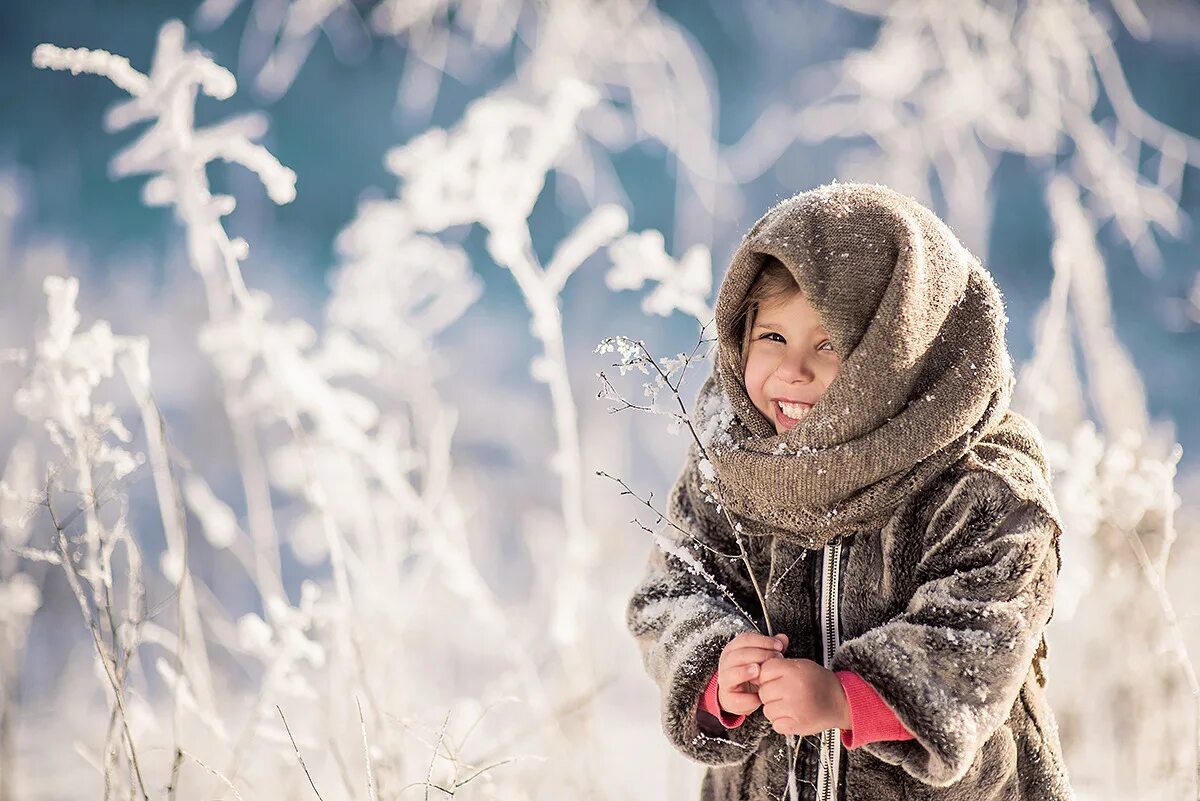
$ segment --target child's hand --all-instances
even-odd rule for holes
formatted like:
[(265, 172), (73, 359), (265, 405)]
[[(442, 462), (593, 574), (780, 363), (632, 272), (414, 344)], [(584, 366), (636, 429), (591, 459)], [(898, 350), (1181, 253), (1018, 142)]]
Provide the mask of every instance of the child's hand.
[(749, 715), (761, 705), (756, 686), (762, 663), (777, 657), (782, 658), (782, 652), (787, 644), (787, 634), (781, 634), (771, 637), (755, 632), (745, 632), (733, 638), (724, 648), (720, 657), (718, 669), (718, 701), (722, 709), (732, 714)]
[(835, 673), (811, 660), (782, 658), (765, 662), (760, 669), (758, 696), (763, 706), (764, 715), (770, 720), (776, 733), (802, 736), (819, 733), (831, 728), (851, 729), (849, 702)]

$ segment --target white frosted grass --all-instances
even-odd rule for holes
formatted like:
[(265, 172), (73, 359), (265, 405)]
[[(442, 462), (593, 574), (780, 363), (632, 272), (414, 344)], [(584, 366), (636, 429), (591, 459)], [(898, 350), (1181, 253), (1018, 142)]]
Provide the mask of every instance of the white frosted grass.
[[(439, 620), (455, 620), (456, 649), (494, 637), (498, 686), (518, 690), (536, 720), (559, 720), (543, 641), (569, 641), (588, 625), (585, 591), (598, 582), (578, 523), (582, 497), (567, 480), (578, 461), (576, 408), (562, 369), (568, 360), (559, 294), (579, 266), (608, 247), (613, 281), (646, 291), (646, 313), (700, 312), (708, 236), (713, 236), (716, 179), (736, 209), (737, 181), (774, 163), (796, 135), (863, 137), (869, 143), (840, 168), (917, 193), (935, 173), (962, 235), (980, 253), (995, 154), (1012, 151), (1058, 171), (1046, 180), (1055, 231), (1053, 312), (1037, 341), (1044, 368), (1042, 418), (1067, 531), (1057, 621), (1080, 643), (1104, 643), (1121, 630), (1130, 664), (1097, 668), (1087, 647), (1052, 643), (1048, 669), (1089, 676), (1092, 703), (1080, 713), (1090, 758), (1066, 741), (1070, 766), (1091, 782), (1112, 764), (1189, 766), (1188, 739), (1166, 673), (1189, 668), (1178, 617), (1164, 587), (1173, 528), (1175, 449), (1147, 432), (1144, 409), (1117, 415), (1103, 402), (1104, 432), (1088, 426), (1069, 331), (1080, 326), (1095, 386), (1112, 386), (1128, 365), (1116, 356), (1094, 232), (1109, 220), (1145, 266), (1153, 265), (1154, 234), (1181, 231), (1178, 200), (1186, 167), (1196, 165), (1196, 140), (1159, 124), (1136, 106), (1093, 9), (1066, 1), (999, 8), (970, 2), (947, 18), (942, 5), (911, 1), (863, 8), (881, 19), (876, 44), (834, 63), (841, 94), (800, 109), (781, 97), (738, 145), (721, 150), (713, 137), (714, 88), (696, 44), (648, 3), (552, 4), (529, 14), (516, 79), (472, 112), (482, 116), (431, 136), (411, 197), (365, 202), (339, 242), (340, 266), (323, 328), (273, 318), (269, 298), (243, 285), (240, 265), (252, 251), (220, 226), (236, 200), (210, 194), (203, 165), (229, 157), (253, 170), (275, 202), (294, 194), (294, 177), (259, 146), (266, 118), (254, 112), (195, 130), (190, 92), (226, 98), (237, 88), (230, 73), (183, 45), (182, 25), (164, 26), (149, 75), (110, 53), (45, 46), (35, 51), (37, 66), (106, 76), (134, 96), (105, 115), (109, 130), (152, 124), (113, 164), (114, 175), (145, 174), (144, 200), (179, 212), (211, 313), (201, 338), (214, 363), (233, 439), (247, 522), (243, 533), (211, 499), (185, 489), (199, 474), (184, 470), (183, 500), (202, 529), (190, 547), (227, 548), (270, 608), (243, 651), (233, 618), (198, 586), (205, 626), (177, 623), (175, 607), (142, 624), (146, 645), (167, 652), (177, 722), (199, 723), (206, 749), (186, 743), (188, 760), (222, 767), (209, 795), (247, 784), (258, 765), (295, 765), (290, 743), (273, 715), (259, 715), (252, 697), (220, 735), (221, 714), (199, 696), (211, 668), (188, 641), (198, 637), (242, 664), (263, 696), (282, 695), (303, 704), (286, 710), (306, 747), (313, 731), (328, 732), (334, 758), (355, 765), (362, 732), (368, 728), (382, 786), (396, 786), (399, 758), (412, 750), (378, 711), (413, 708), (408, 692), (440, 687), (441, 676), (409, 682), (433, 659), (453, 657)], [(487, 528), (487, 517), (457, 496), (451, 444), (455, 418), (433, 387), (434, 337), (458, 322), (482, 288), (460, 248), (436, 238), (453, 220), (485, 226), (490, 255), (517, 280), (542, 351), (529, 366), (552, 394), (562, 522), (548, 528), (535, 582), (543, 605), (516, 622), (488, 585), (471, 526)], [(87, 395), (116, 377), (103, 354), (123, 347), (109, 326), (82, 327), (66, 285), (57, 286), (43, 349), (0, 349), (0, 370), (60, 370), (62, 381), (27, 387), (26, 406), (42, 413), (47, 448), (80, 455), (62, 421), (104, 436), (90, 468), (138, 478), (130, 435), (158, 423), (143, 359), (129, 347), (112, 358), (139, 404), (142, 426), (124, 426), (115, 408)], [(438, 2), (355, 4), (377, 24), (392, 12), (390, 35), (409, 37), (405, 90), (421, 88), (430, 103), (444, 73), (462, 69), (468, 49), (506, 45), (515, 34), (520, 3)], [(646, 137), (663, 143), (676, 164), (676, 262), (660, 236), (630, 233), (607, 159)], [(318, 27), (332, 37), (342, 13), (335, 1), (255, 3), (246, 32), (247, 50), (267, 55), (238, 74), (267, 74), (268, 91), (281, 92), (307, 55)], [(43, 465), (26, 438), (13, 447), (0, 487), (4, 542), (24, 569), (57, 568), (54, 552), (26, 545)], [(526, 216), (552, 169), (562, 190), (593, 203), (543, 268), (531, 250)], [(334, 566), (335, 584), (297, 621), (276, 580), (279, 554), (288, 545), (302, 558)], [(1107, 699), (1121, 697), (1160, 725), (1105, 741)], [(164, 526), (174, 526), (180, 498), (161, 469), (164, 443), (146, 442)], [(703, 414), (702, 441), (720, 446), (734, 417), (721, 398)], [(87, 516), (81, 544), (102, 538), (122, 549), (132, 534), (104, 517)], [(641, 386), (654, 407), (662, 385), (653, 365), (672, 376), (680, 356), (633, 367), (654, 376)], [(151, 736), (137, 695), (128, 699), (128, 722), (138, 743)], [(1166, 796), (1147, 781), (1141, 788), (1101, 780), (1114, 797)], [(1079, 705), (1066, 681), (1050, 679), (1055, 710)], [(33, 601), (18, 589), (0, 619), (20, 621)], [(1087, 115), (1104, 94), (1120, 123), (1110, 128)], [(187, 580), (180, 549), (168, 543), (163, 569)], [(224, 19), (238, 3), (209, 0), (201, 7), (209, 20)], [(79, 574), (102, 583), (113, 579), (102, 555)], [(335, 705), (359, 690), (364, 701), (364, 722)], [(28, 586), (5, 560), (0, 558), (0, 587)], [(568, 76), (596, 95), (590, 99), (554, 90)], [(421, 642), (438, 653), (418, 657), (394, 648), (398, 642)], [(498, 771), (507, 798), (531, 793)], [(968, 47), (933, 47), (933, 30)], [(441, 615), (415, 620), (405, 609), (435, 607)], [(560, 665), (571, 671), (583, 657), (567, 649)], [(1152, 165), (1139, 171), (1130, 155), (1139, 147)], [(613, 245), (646, 259), (616, 262)], [(325, 658), (314, 666), (306, 640), (320, 646)], [(334, 709), (306, 702), (316, 688)], [(202, 789), (185, 771), (182, 792)], [(486, 141), (491, 131), (504, 131), (512, 142)], [(123, 501), (124, 488), (107, 487), (109, 499)]]
[(279, 205), (289, 203), (296, 198), (296, 174), (290, 169), (285, 167), (265, 148), (240, 136), (232, 138), (221, 137), (207, 154), (212, 159), (221, 159), (230, 163), (239, 164), (256, 173), (262, 181), (270, 198)]
[[(569, 381), (558, 300), (565, 278), (562, 270), (552, 275), (538, 263), (530, 243), (527, 219), (551, 169), (572, 137), (578, 113), (598, 100), (594, 89), (577, 81), (563, 81), (539, 104), (510, 97), (487, 97), (470, 105), (462, 122), (451, 131), (432, 130), (387, 154), (387, 166), (403, 180), (397, 203), (413, 230), (435, 232), (463, 223), (478, 223), (488, 231), (487, 250), (497, 264), (511, 271), (531, 315), (531, 329), (542, 348), (542, 357), (535, 365), (536, 377), (549, 388), (553, 411), (553, 423), (558, 446), (551, 463), (559, 477), (567, 543), (558, 577), (551, 633), (568, 654), (581, 646), (579, 619), (587, 604), (586, 579), (598, 554), (583, 513), (582, 469), (576, 409)], [(574, 667), (584, 676), (591, 671), (579, 661)]]
[[(172, 202), (192, 234), (191, 263), (205, 281), (215, 330), (231, 324), (238, 314), (244, 341), (252, 343), (263, 339), (262, 301), (255, 301), (246, 291), (236, 260), (246, 250), (231, 241), (218, 220), (230, 204), (212, 201), (202, 167), (207, 160), (218, 157), (244, 164), (264, 179), (270, 197), (282, 203), (294, 197), (294, 173), (280, 165), (268, 152), (246, 140), (245, 133), (261, 134), (265, 129), (260, 120), (242, 118), (227, 126), (193, 130), (191, 106), (196, 88), (218, 99), (229, 97), (237, 87), (232, 75), (199, 52), (185, 48), (185, 32), (182, 25), (174, 20), (161, 27), (148, 85), (131, 100), (114, 108), (107, 121), (116, 128), (142, 120), (153, 120), (150, 128), (113, 158), (113, 172), (118, 175), (149, 173), (163, 188), (150, 193), (153, 199)], [(269, 595), (281, 596), (278, 562), (264, 557), (273, 551), (276, 539), (265, 484), (251, 440), (252, 435), (242, 415), (232, 414), (235, 432), (242, 441), (242, 474), (251, 508), (251, 529), (258, 543), (255, 549), (261, 582)], [(215, 365), (228, 368), (223, 388), (228, 407), (234, 406), (232, 382), (247, 374), (254, 356), (239, 343), (224, 354), (214, 354)], [(245, 354), (240, 359), (230, 355), (233, 349)]]
[(240, 533), (236, 517), (232, 509), (215, 495), (205, 481), (199, 475), (191, 474), (184, 480), (183, 487), (184, 495), (189, 509), (199, 520), (203, 534), (211, 546), (216, 549), (227, 549), (234, 543), (236, 536)]
[(712, 270), (711, 255), (707, 247), (700, 245), (693, 246), (676, 262), (666, 252), (663, 234), (656, 230), (649, 230), (638, 233), (629, 233), (609, 246), (609, 253), (613, 263), (605, 278), (607, 286), (614, 291), (640, 289), (648, 280), (659, 284), (641, 301), (644, 313), (666, 316), (677, 310), (690, 315), (703, 324), (713, 317), (707, 300), (712, 291)]
[[(434, 337), (454, 324), (483, 293), (483, 285), (462, 248), (431, 237), (405, 232), (402, 212), (392, 204), (374, 201), (360, 206), (358, 215), (339, 235), (336, 244), (342, 263), (331, 278), (333, 293), (326, 307), (326, 320), (339, 330), (381, 349), (399, 364), (410, 365), (418, 376), (428, 372), (428, 358)], [(362, 362), (359, 375), (376, 375), (380, 365)]]
[[(31, 432), (43, 431), (50, 446), (35, 468), (45, 475), (42, 494), (30, 497), (31, 483), (25, 483), (26, 505), (44, 505), (53, 532), (46, 537), (59, 558), (52, 563), (61, 567), (93, 642), (92, 662), (114, 701), (113, 721), (119, 726), (125, 745), (119, 750), (129, 770), (128, 784), (145, 791), (145, 781), (132, 734), (137, 724), (126, 689), (125, 673), (132, 652), (137, 646), (136, 628), (142, 620), (145, 591), (142, 581), (141, 553), (127, 524), (123, 483), (144, 462), (144, 455), (126, 447), (133, 439), (110, 403), (94, 397), (114, 376), (114, 361), (140, 352), (141, 340), (113, 335), (108, 323), (100, 320), (84, 331), (79, 329), (82, 318), (75, 308), (79, 281), (52, 275), (43, 280), (47, 312), (34, 360), (13, 399), (14, 409), (29, 421)], [(99, 513), (109, 500), (117, 500), (117, 515)], [(114, 569), (114, 555), (120, 550), (126, 570)], [(82, 533), (72, 522), (78, 514), (82, 517)]]
[[(107, 78), (130, 94), (132, 98), (111, 108), (106, 120), (109, 130), (116, 131), (149, 119), (156, 122), (133, 143), (124, 149), (111, 161), (114, 175), (121, 176), (148, 173), (159, 177), (146, 192), (147, 199), (156, 204), (179, 200), (180, 186), (207, 180), (191, 171), (217, 158), (244, 166), (259, 175), (273, 200), (283, 204), (295, 198), (295, 174), (264, 149), (249, 140), (264, 134), (267, 127), (261, 115), (247, 115), (208, 128), (192, 129), (190, 105), (182, 117), (173, 108), (174, 99), (196, 88), (215, 99), (226, 99), (236, 92), (236, 81), (231, 73), (198, 52), (184, 49), (185, 28), (176, 20), (161, 27), (152, 71), (146, 76), (130, 67), (128, 60), (103, 51), (58, 48), (52, 45), (39, 45), (33, 56), (35, 67), (93, 73)], [(170, 161), (172, 154), (190, 153), (198, 165)]]
[[(166, 170), (181, 216), (193, 234), (193, 265), (208, 284), (210, 308), (214, 316), (203, 340), (215, 350), (214, 362), (225, 377), (225, 397), (235, 429), (246, 444), (254, 439), (247, 413), (255, 413), (255, 397), (271, 409), (265, 420), (283, 418), (304, 442), (288, 390), (302, 392), (311, 409), (318, 410), (317, 432), (355, 440), (354, 424), (372, 421), (374, 413), (346, 391), (328, 391), (309, 369), (297, 351), (312, 344), (311, 330), (297, 322), (278, 325), (264, 319), (270, 303), (245, 291), (235, 260), (246, 248), (227, 237), (215, 218), (231, 204), (210, 205), (203, 173), (191, 172), (191, 160), (181, 158), (196, 141), (174, 115), (169, 126), (156, 126), (118, 158), (118, 172)], [(256, 533), (257, 581), (269, 609), (279, 607), (284, 596), (278, 584), (277, 552), (267, 496), (258, 489), (265, 486), (265, 475), (254, 464), (261, 461), (252, 447), (241, 449), (252, 527)], [(268, 179), (268, 189), (276, 200), (288, 199), (292, 184), (289, 171), (275, 170), (272, 181), (273, 158), (263, 150), (240, 139), (236, 125), (224, 131), (231, 136), (223, 143), (206, 142), (204, 157), (217, 156), (242, 161)], [(192, 55), (179, 59), (179, 39), (168, 25), (160, 39), (160, 51), (155, 60), (155, 78), (186, 94), (190, 81), (203, 83), (221, 72), (203, 68)], [(347, 614), (351, 605), (339, 537), (327, 512), (323, 518), (342, 610)], [(305, 694), (301, 677), (277, 669), (264, 676), (263, 699), (273, 685), (284, 693)], [(59, 349), (74, 323), (65, 312), (52, 316), (50, 347)], [(318, 511), (324, 507), (324, 494), (320, 486), (306, 482), (302, 492)], [(258, 353), (275, 384), (252, 372)], [(265, 703), (251, 710), (249, 731), (264, 716)], [(164, 569), (176, 573), (183, 563), (177, 556), (164, 560)], [(300, 642), (293, 637), (280, 640), (279, 649), (294, 649)], [(249, 405), (235, 398), (243, 381)], [(236, 782), (238, 764), (236, 755), (228, 777)], [(353, 664), (358, 648), (343, 649)], [(177, 506), (162, 500), (164, 512)], [(236, 337), (221, 337), (221, 331), (236, 332)], [(62, 297), (55, 308), (70, 307)], [(175, 101), (161, 98), (164, 109)], [(256, 515), (255, 498), (262, 499)]]
[(628, 225), (628, 213), (621, 207), (610, 203), (592, 210), (556, 248), (546, 270), (547, 276), (552, 285), (561, 289), (569, 277), (587, 259), (600, 249), (626, 232)]
[(33, 61), (34, 66), (45, 69), (68, 70), (73, 74), (88, 73), (107, 77), (116, 85), (132, 95), (140, 96), (148, 90), (150, 83), (146, 76), (132, 68), (128, 59), (102, 50), (93, 50), (85, 48), (62, 48), (47, 44), (41, 44), (34, 50)]
[(563, 80), (540, 102), (530, 102), (514, 96), (490, 95), (469, 105), (462, 121), (452, 130), (432, 129), (386, 154), (386, 167), (404, 181), (399, 195), (417, 231), (437, 232), (458, 224), (478, 222), (489, 230), (489, 249), (503, 267), (524, 259), (525, 223), (551, 169), (573, 138), (577, 116), (600, 99), (595, 89), (578, 81)]

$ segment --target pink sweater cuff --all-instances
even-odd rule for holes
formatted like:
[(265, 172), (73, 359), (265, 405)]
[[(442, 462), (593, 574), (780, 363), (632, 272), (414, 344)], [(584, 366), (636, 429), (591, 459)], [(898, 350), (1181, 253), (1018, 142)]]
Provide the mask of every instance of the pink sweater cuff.
[[(852, 728), (841, 732), (843, 746), (850, 750), (872, 742), (886, 740), (905, 740), (914, 739), (914, 735), (908, 731), (869, 683), (852, 671), (837, 671), (836, 675), (847, 697), (850, 707)], [(728, 729), (736, 728), (744, 722), (746, 716), (729, 713), (720, 708), (718, 696), (718, 673), (714, 672), (701, 698), (700, 708), (715, 717)]]
[(739, 727), (745, 719), (746, 715), (736, 715), (725, 711), (719, 706), (718, 692), (719, 688), (718, 681), (719, 672), (714, 672), (701, 698), (699, 708), (716, 717), (725, 728), (730, 729)]
[(848, 671), (835, 672), (849, 701), (852, 725), (851, 729), (841, 731), (842, 743), (849, 750), (869, 743), (885, 740), (914, 740), (914, 735), (908, 731), (871, 685), (854, 672)]

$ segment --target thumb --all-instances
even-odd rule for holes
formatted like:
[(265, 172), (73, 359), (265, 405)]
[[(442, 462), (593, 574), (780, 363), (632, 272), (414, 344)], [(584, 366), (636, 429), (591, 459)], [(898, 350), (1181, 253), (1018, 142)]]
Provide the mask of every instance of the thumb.
[(787, 634), (781, 632), (774, 635), (774, 638), (781, 640), (785, 648), (788, 646), (789, 640)]

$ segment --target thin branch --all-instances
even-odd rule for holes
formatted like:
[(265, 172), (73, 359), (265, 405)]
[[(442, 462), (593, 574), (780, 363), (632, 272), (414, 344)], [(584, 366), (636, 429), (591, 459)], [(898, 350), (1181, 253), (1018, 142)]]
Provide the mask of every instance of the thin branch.
[(596, 375), (601, 379), (602, 387), (595, 397), (598, 399), (607, 399), (617, 401), (624, 405), (617, 407), (608, 407), (609, 413), (616, 413), (630, 409), (652, 413), (655, 411), (652, 407), (635, 404), (629, 401), (619, 394), (612, 385), (610, 381), (603, 371)]
[(424, 786), (426, 790), (425, 797), (428, 800), (428, 789), (431, 787), (440, 791), (448, 795), (453, 796), (453, 791), (435, 783), (431, 783), (428, 781), (415, 781), (403, 786), (397, 792), (398, 794), (403, 792), (410, 788), (420, 786)]
[(766, 591), (767, 598), (771, 596), (775, 589), (777, 589), (784, 577), (786, 577), (795, 565), (806, 559), (811, 551), (804, 549), (801, 553), (768, 587)]
[(372, 764), (365, 722), (363, 714), (360, 700), (356, 695), (355, 699), (359, 718), (363, 744), (367, 776), (369, 795), (370, 801), (378, 801), (378, 797), (374, 782)]
[(203, 769), (207, 771), (227, 786), (233, 794), (237, 801), (244, 801), (234, 784), (221, 773), (208, 765), (198, 758), (184, 749), (180, 748), (179, 753), (191, 760)]
[[(655, 537), (656, 542), (663, 551), (678, 558), (690, 567), (693, 571), (698, 573), (717, 589), (742, 615), (746, 620), (754, 624), (754, 618), (741, 604), (729, 589), (723, 585), (698, 562), (689, 560), (663, 546), (660, 537), (657, 532), (651, 529), (635, 519), (633, 522), (645, 531)], [(686, 556), (691, 557), (690, 552)]]
[[(619, 495), (627, 495), (634, 498), (651, 510), (656, 516), (656, 524), (664, 522), (702, 547), (716, 555), (725, 558), (738, 558), (739, 554), (726, 553), (706, 543), (690, 531), (677, 524), (652, 504), (653, 493), (651, 493), (648, 500), (642, 498), (625, 483), (625, 481), (602, 470), (596, 470), (596, 475), (607, 478), (619, 484), (623, 488)], [(638, 520), (633, 521), (641, 525)]]
[[(430, 781), (432, 776), (433, 768), (440, 750), (451, 713), (447, 711), (438, 735), (429, 764), (425, 780), (425, 791), (424, 795), (425, 801), (428, 801)], [(444, 789), (439, 787), (438, 789)]]
[[(707, 450), (697, 432), (679, 391), (684, 375), (704, 340), (703, 335), (709, 321), (702, 326), (699, 339), (691, 355), (684, 359), (678, 380), (672, 385), (670, 372), (666, 372), (640, 339), (636, 344), (645, 357), (633, 360), (635, 364), (649, 363), (655, 369), (661, 381), (670, 391), (680, 410), (675, 416), (688, 430), (698, 451), (700, 459), (711, 462)], [(775, 631), (766, 600), (769, 592), (764, 592), (754, 571), (743, 539), (741, 525), (734, 520), (726, 504), (719, 503), (719, 497), (714, 489), (713, 494), (730, 530), (740, 558), (753, 587), (762, 612), (767, 635), (774, 636)], [(789, 734), (786, 738), (788, 761), (791, 766), (788, 786), (794, 799), (796, 768), (800, 753), (796, 737)], [(726, 589), (712, 577), (708, 577), (711, 583), (724, 595), (748, 618), (752, 620)], [(659, 516), (660, 522), (666, 518), (677, 530), (684, 531), (655, 509), (649, 501), (641, 501)], [(624, 493), (641, 500), (623, 481), (613, 478), (625, 489)], [(684, 532), (693, 541), (713, 550), (689, 532)], [(638, 525), (656, 536), (657, 534), (635, 520)], [(624, 402), (624, 398), (614, 391), (615, 398)]]
[(474, 773), (465, 779), (456, 782), (454, 786), (455, 790), (465, 785), (478, 776), (491, 769), (497, 767), (516, 761), (517, 757), (510, 757), (510, 758), (498, 761), (490, 764), (479, 769)]
[(51, 479), (48, 475), (44, 503), (57, 534), (56, 541), (60, 557), (68, 583), (75, 596), (85, 620), (109, 682), (114, 694), (115, 703), (119, 709), (124, 737), (128, 747), (128, 755), (144, 801), (149, 801), (129, 724), (122, 686), (114, 672), (115, 656), (111, 656), (107, 653), (95, 618), (84, 594), (79, 575), (70, 557), (65, 529), (58, 519), (54, 512), (50, 494)]
[(169, 801), (175, 801), (179, 781), (180, 771), (184, 755), (183, 749), (176, 745), (175, 751), (170, 773), (170, 777), (167, 788)]
[(304, 761), (297, 744), (291, 732), (281, 708), (276, 703), (276, 708), (279, 713), (285, 727), (285, 729), (291, 741), (300, 764), (314, 791), (318, 799), (323, 800), (314, 782)]
[[(626, 354), (627, 363), (640, 365), (647, 363), (653, 366), (663, 382), (671, 392), (680, 410), (677, 416), (687, 428), (697, 448), (701, 460), (711, 462), (707, 451), (694, 426), (677, 386), (670, 383), (669, 374), (664, 371), (642, 341), (638, 340), (634, 343), (643, 355), (630, 360)], [(766, 602), (766, 597), (751, 564), (741, 533), (742, 527), (732, 516), (726, 504), (718, 504), (725, 519), (732, 533), (733, 539), (739, 550), (738, 556), (742, 561), (751, 581), (762, 611), (768, 635), (774, 635), (774, 629)], [(628, 494), (638, 497), (627, 488)], [(654, 510), (663, 519), (667, 518)], [(624, 342), (633, 342), (626, 338)], [(704, 336), (701, 328), (701, 338)], [(685, 358), (685, 364), (690, 362)], [(719, 501), (715, 491), (714, 496)], [(691, 532), (685, 532), (691, 537)]]

